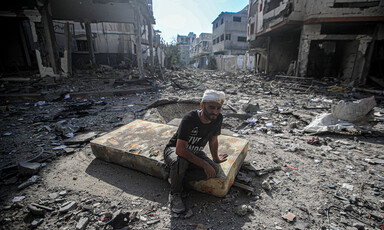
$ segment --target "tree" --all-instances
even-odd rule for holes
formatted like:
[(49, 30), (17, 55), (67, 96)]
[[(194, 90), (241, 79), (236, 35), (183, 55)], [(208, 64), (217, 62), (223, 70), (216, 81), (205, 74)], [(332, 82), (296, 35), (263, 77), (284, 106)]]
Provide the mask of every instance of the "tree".
[(165, 67), (169, 69), (176, 68), (181, 66), (181, 54), (179, 48), (174, 42), (171, 43), (167, 43), (165, 46)]

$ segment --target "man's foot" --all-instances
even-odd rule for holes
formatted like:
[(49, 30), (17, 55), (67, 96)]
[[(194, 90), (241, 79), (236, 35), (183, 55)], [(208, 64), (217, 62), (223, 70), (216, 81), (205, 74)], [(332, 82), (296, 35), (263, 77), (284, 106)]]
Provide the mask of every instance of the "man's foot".
[(171, 211), (175, 213), (181, 213), (185, 211), (185, 207), (181, 197), (181, 195), (180, 193), (172, 194), (170, 192), (169, 196), (169, 200), (171, 207)]

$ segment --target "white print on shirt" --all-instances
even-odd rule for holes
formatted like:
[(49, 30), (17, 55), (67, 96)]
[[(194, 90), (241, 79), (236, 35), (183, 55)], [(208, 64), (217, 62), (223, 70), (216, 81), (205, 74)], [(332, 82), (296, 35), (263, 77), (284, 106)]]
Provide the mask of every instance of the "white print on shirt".
[(194, 137), (190, 136), (188, 143), (192, 144), (192, 145), (197, 143), (198, 142), (203, 138), (201, 137)]
[(205, 148), (203, 147), (201, 147), (188, 144), (187, 148), (194, 153), (196, 153), (201, 151)]
[(195, 127), (191, 132), (191, 136), (196, 136), (198, 133), (198, 127)]

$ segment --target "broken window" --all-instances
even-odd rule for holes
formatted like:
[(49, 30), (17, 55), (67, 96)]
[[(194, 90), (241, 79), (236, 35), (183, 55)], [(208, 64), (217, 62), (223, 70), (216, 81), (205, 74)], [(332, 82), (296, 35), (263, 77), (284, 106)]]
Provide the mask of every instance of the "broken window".
[(223, 33), (220, 37), (220, 41), (223, 41), (224, 39), (224, 35)]
[(271, 0), (267, 2), (265, 6), (264, 11), (266, 13), (271, 11), (275, 9), (280, 6), (283, 2), (283, 0)]
[(216, 29), (218, 27), (218, 23), (216, 21), (215, 26)]
[(221, 24), (223, 24), (223, 18), (221, 18)]
[(239, 42), (246, 42), (246, 37), (241, 37), (239, 36), (237, 40)]
[(254, 34), (254, 28), (255, 24), (253, 23), (251, 23), (250, 26), (250, 33), (251, 35)]
[(225, 36), (225, 40), (231, 40), (231, 34), (226, 34)]
[(241, 22), (241, 17), (234, 16), (233, 19), (234, 22)]

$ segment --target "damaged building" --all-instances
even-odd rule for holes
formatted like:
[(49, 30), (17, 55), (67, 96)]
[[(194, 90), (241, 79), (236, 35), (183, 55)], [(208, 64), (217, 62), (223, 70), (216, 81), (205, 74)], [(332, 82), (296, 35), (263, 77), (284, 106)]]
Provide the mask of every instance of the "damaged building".
[(211, 55), (212, 51), (212, 34), (210, 33), (201, 33), (198, 38), (195, 39), (192, 43), (190, 47), (190, 57), (193, 61), (193, 67), (196, 68), (204, 68), (208, 66), (209, 62), (209, 56)]
[(180, 51), (181, 58), (181, 62), (182, 66), (188, 66), (190, 63), (190, 46), (196, 38), (196, 34), (195, 34), (192, 32), (191, 32), (187, 35), (177, 35), (177, 39), (176, 44), (178, 47)]
[(72, 68), (92, 67), (99, 64), (105, 64), (113, 66), (124, 64), (131, 66), (138, 66), (141, 74), (145, 65), (154, 66), (156, 56), (156, 63), (161, 63), (160, 39), (153, 29), (155, 22), (153, 15), (151, 0), (123, 1), (108, 0), (84, 1), (73, 0), (65, 1), (52, 0), (48, 1), (21, 1), (3, 3), (0, 12), (2, 28), (9, 28), (9, 32), (6, 37), (7, 41), (2, 43), (2, 48), (5, 52), (1, 54), (2, 72), (12, 74), (21, 70), (34, 71), (42, 76), (51, 76), (72, 75)]
[(256, 58), (256, 71), (277, 74), (282, 74), (320, 78), (324, 77), (337, 79), (345, 84), (352, 86), (365, 85), (368, 81), (383, 84), (383, 69), (382, 64), (384, 60), (384, 2), (377, 0), (368, 1), (340, 0), (317, 1), (311, 0), (301, 1), (293, 0), (250, 0), (249, 5), (248, 32), (248, 40), (250, 44), (250, 51)]
[(233, 12), (222, 12), (212, 23), (212, 36), (213, 42), (212, 51), (215, 56), (217, 68), (219, 70), (229, 71), (233, 71), (244, 68), (245, 54), (248, 46), (247, 39), (247, 25), (248, 5), (240, 11), (235, 13)]

